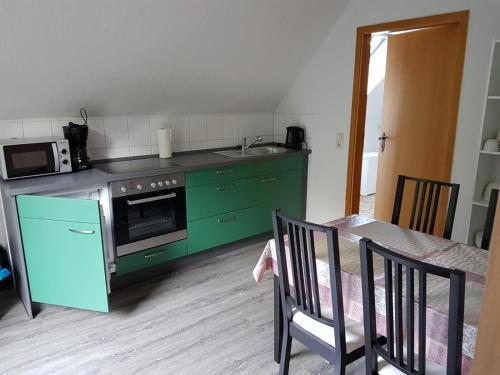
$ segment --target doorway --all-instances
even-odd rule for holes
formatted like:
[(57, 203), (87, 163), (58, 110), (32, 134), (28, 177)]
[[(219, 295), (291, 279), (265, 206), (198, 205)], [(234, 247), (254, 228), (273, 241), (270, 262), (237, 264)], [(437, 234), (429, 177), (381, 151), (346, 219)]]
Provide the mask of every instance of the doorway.
[(458, 12), (369, 26), (358, 28), (355, 65), (346, 196), (346, 215), (358, 213), (390, 222), (398, 173), (448, 182), (450, 178), (468, 22), (468, 11)]

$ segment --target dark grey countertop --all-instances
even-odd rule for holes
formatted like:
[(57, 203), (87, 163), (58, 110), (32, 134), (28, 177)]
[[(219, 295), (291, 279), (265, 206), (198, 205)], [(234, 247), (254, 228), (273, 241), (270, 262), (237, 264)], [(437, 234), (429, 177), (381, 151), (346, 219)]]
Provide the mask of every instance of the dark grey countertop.
[(310, 150), (292, 151), (280, 154), (258, 156), (247, 158), (233, 158), (213, 153), (217, 150), (205, 151), (186, 152), (174, 154), (171, 160), (176, 165), (164, 169), (160, 169), (129, 173), (122, 173), (114, 174), (108, 173), (98, 168), (79, 172), (9, 181), (1, 181), (1, 187), (7, 196), (14, 196), (22, 194), (31, 194), (52, 192), (69, 190), (83, 190), (104, 185), (110, 182), (166, 174), (180, 173), (189, 171), (212, 168), (234, 164), (238, 164), (251, 163), (260, 160), (285, 157), (294, 154), (301, 153), (305, 155), (309, 154)]

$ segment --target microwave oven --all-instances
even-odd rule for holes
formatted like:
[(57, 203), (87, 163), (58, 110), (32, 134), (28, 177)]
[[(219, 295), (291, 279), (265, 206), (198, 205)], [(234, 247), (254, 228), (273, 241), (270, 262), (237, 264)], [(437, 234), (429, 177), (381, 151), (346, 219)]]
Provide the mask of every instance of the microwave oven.
[(1, 175), (2, 179), (7, 180), (30, 177), (56, 174), (72, 172), (71, 163), (69, 159), (70, 152), (68, 140), (61, 138), (32, 138), (30, 139), (14, 139), (0, 140), (0, 161)]

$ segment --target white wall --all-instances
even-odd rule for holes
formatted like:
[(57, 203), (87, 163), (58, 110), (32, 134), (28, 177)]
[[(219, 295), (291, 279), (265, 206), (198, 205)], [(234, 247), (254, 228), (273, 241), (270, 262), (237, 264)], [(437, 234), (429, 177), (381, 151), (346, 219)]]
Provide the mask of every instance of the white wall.
[[(179, 114), (158, 116), (88, 118), (89, 129), (88, 149), (93, 160), (122, 157), (154, 154), (158, 153), (157, 129), (165, 124), (172, 127), (173, 133), (173, 151), (175, 152), (234, 146), (241, 143), (241, 138), (259, 135), (263, 136), (264, 143), (274, 141), (273, 128), (273, 112), (261, 113), (217, 114)], [(81, 123), (83, 119), (55, 118), (53, 119), (31, 119), (4, 121), (0, 121), (0, 139), (57, 136), (63, 136), (62, 127), (70, 121)]]
[[(351, 109), (356, 27), (376, 23), (467, 9), (471, 10), (455, 149), (452, 180), (461, 184), (460, 198), (457, 211), (453, 237), (458, 240), (465, 240), (467, 231), (473, 193), (474, 170), (477, 163), (479, 139), (489, 59), (492, 40), (500, 38), (500, 1), (476, 0), (424, 0), (420, 1), (402, 0), (376, 0), (370, 1), (352, 0), (319, 49), (299, 76), (276, 110), (276, 114), (299, 113), (310, 114), (304, 122), (312, 148), (310, 164), (308, 199), (308, 219), (320, 222), (344, 215), (349, 130)], [(346, 139), (344, 148), (340, 151), (334, 147), (336, 132), (344, 132)]]

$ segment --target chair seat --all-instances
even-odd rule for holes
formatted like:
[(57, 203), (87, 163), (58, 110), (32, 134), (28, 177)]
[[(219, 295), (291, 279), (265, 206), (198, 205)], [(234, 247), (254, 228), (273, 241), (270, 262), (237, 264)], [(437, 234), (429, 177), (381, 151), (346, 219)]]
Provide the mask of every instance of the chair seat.
[[(334, 328), (320, 322), (308, 316), (302, 312), (296, 309), (293, 309), (292, 314), (292, 321), (305, 330), (331, 346), (335, 347), (335, 332)], [(347, 353), (348, 353), (364, 345), (364, 325), (346, 317), (345, 318), (345, 327), (346, 349)]]
[[(378, 375), (404, 375), (406, 374), (399, 370), (395, 367), (379, 357), (379, 362), (378, 364), (379, 368)], [(446, 368), (429, 361), (426, 361), (426, 365), (425, 374), (428, 375), (446, 375)]]

